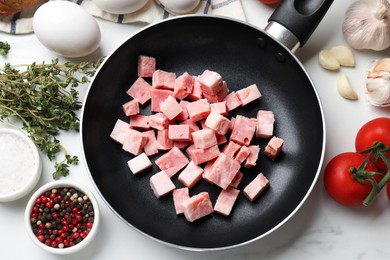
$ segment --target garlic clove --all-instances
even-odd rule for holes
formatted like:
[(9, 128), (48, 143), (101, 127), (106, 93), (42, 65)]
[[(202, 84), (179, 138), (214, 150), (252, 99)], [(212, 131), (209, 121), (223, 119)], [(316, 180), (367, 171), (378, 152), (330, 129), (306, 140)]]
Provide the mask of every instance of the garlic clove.
[(339, 45), (331, 48), (330, 51), (335, 57), (337, 59), (341, 66), (350, 67), (354, 67), (355, 65), (355, 59), (353, 54), (351, 50), (347, 47), (343, 45)]
[(337, 84), (337, 89), (340, 95), (345, 98), (351, 100), (357, 100), (358, 98), (358, 96), (351, 86), (346, 74), (343, 73), (339, 76)]
[(319, 62), (321, 66), (325, 69), (330, 70), (337, 70), (340, 68), (340, 64), (339, 62), (333, 54), (328, 50), (321, 50), (319, 54)]
[(378, 72), (389, 72), (390, 74), (390, 58), (384, 58), (377, 61), (374, 64), (372, 71), (373, 72), (377, 73)]
[(366, 83), (366, 90), (365, 94), (367, 99), (369, 103), (375, 106), (382, 106), (380, 107), (390, 106), (390, 75), (388, 75), (384, 77), (374, 78), (367, 78)]

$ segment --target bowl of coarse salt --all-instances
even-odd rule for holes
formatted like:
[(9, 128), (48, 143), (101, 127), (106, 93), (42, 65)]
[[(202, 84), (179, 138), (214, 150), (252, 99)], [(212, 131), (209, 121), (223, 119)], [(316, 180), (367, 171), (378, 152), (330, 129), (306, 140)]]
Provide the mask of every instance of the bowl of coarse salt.
[(31, 139), (21, 131), (7, 128), (0, 128), (0, 202), (5, 202), (17, 200), (28, 194), (36, 185), (41, 175), (42, 169), (42, 165), (39, 153), (37, 148)]

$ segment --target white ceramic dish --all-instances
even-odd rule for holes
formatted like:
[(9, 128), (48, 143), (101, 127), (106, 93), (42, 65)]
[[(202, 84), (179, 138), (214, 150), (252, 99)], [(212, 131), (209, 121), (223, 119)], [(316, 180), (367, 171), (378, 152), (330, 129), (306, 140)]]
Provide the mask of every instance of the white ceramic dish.
[[(78, 183), (73, 182), (64, 180), (59, 180), (57, 181), (53, 181), (44, 185), (37, 190), (32, 196), (28, 202), (25, 210), (25, 214), (24, 218), (27, 231), (28, 234), (32, 240), (37, 246), (46, 251), (53, 254), (63, 255), (77, 252), (83, 249), (88, 245), (89, 245), (96, 235), (99, 226), (100, 218), (99, 206), (93, 194), (84, 186)], [(82, 241), (72, 246), (63, 248), (53, 247), (49, 246), (44, 243), (39, 241), (37, 237), (34, 233), (32, 229), (31, 222), (31, 213), (34, 206), (37, 198), (47, 191), (51, 191), (53, 189), (66, 188), (64, 187), (73, 188), (88, 196), (88, 197), (92, 204), (94, 212), (94, 216), (93, 225), (88, 234)]]
[(40, 178), (42, 170), (42, 165), (38, 149), (30, 138), (22, 132), (18, 130), (6, 128), (0, 128), (0, 140), (2, 144), (0, 148), (2, 156), (0, 159), (0, 202), (7, 202), (16, 200), (22, 198), (34, 188)]

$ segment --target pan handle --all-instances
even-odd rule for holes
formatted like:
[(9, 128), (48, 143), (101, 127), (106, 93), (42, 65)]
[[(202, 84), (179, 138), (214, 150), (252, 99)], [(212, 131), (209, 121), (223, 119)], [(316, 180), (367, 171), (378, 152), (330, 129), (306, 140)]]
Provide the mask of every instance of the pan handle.
[(319, 24), (333, 2), (333, 0), (284, 0), (278, 7), (271, 16), (268, 21), (269, 23), (265, 29), (269, 33), (276, 38), (283, 44), (291, 50), (294, 51), (305, 44)]

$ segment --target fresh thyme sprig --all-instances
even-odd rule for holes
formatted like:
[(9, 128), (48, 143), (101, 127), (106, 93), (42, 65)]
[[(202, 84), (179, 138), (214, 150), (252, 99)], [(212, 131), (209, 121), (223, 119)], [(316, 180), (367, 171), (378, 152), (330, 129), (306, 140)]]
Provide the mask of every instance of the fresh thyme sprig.
[(9, 43), (7, 42), (0, 41), (0, 55), (4, 57), (5, 56), (7, 55), (11, 47)]
[(77, 156), (70, 156), (60, 142), (56, 137), (61, 130), (73, 130), (78, 131), (80, 125), (78, 116), (75, 112), (81, 108), (81, 104), (77, 87), (81, 84), (89, 82), (89, 78), (93, 76), (96, 70), (101, 63), (102, 59), (95, 62), (69, 63), (59, 64), (57, 58), (48, 63), (39, 64), (35, 63), (25, 66), (25, 70), (21, 71), (7, 62), (3, 68), (0, 68), (0, 121), (5, 123), (6, 119), (13, 117), (19, 118), (22, 123), (22, 127), (37, 146), (51, 160), (55, 159), (58, 153), (62, 152), (65, 156), (64, 160), (55, 163), (55, 170), (53, 174), (53, 179), (58, 179), (69, 174), (69, 166), (78, 164), (78, 160)]

